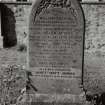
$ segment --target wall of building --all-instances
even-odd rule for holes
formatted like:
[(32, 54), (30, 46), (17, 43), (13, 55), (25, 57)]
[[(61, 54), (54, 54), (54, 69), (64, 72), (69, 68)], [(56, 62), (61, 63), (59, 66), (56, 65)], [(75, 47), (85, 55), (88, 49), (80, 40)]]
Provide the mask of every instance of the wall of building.
[(12, 9), (10, 10), (14, 13), (15, 21), (16, 21), (15, 24), (15, 29), (18, 41), (18, 44), (26, 43), (25, 44), (27, 43), (25, 42), (27, 37), (28, 29), (28, 23), (29, 17), (31, 6), (29, 5), (13, 5), (15, 4), (12, 5), (4, 4), (8, 7), (6, 8)]
[(85, 73), (84, 77), (85, 75), (85, 82), (84, 82), (87, 89), (92, 91), (96, 93), (96, 92), (100, 92), (105, 91), (105, 81), (104, 83), (105, 79), (105, 4), (95, 5), (96, 4), (91, 5), (93, 4), (84, 4), (83, 7), (86, 20), (86, 25), (85, 42), (85, 62), (84, 62), (85, 64), (84, 69)]

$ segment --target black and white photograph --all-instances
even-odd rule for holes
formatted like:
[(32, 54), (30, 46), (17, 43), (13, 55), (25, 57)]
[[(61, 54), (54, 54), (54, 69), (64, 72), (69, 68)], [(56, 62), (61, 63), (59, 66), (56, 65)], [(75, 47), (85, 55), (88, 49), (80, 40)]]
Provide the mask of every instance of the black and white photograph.
[(0, 0), (0, 105), (105, 105), (105, 0)]

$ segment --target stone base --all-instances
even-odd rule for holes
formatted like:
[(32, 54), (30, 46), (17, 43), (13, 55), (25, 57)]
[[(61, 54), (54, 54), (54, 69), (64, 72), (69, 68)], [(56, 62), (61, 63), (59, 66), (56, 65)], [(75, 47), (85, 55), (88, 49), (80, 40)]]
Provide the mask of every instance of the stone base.
[(29, 103), (26, 103), (26, 105), (85, 105), (81, 103), (82, 104), (78, 103), (60, 103), (52, 102), (54, 103), (44, 102), (33, 102)]
[(84, 105), (85, 100), (85, 96), (82, 94), (78, 95), (68, 94), (27, 94), (27, 96), (26, 105)]

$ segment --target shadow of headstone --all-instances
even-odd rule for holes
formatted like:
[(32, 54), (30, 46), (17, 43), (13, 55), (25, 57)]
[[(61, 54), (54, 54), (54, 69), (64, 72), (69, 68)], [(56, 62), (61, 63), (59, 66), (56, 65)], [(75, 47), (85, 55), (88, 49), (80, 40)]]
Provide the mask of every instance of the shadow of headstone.
[(2, 4), (1, 7), (1, 31), (3, 38), (3, 47), (5, 48), (9, 48), (15, 46), (17, 44), (17, 40), (15, 28), (15, 24), (16, 22), (15, 17), (13, 11), (4, 4)]

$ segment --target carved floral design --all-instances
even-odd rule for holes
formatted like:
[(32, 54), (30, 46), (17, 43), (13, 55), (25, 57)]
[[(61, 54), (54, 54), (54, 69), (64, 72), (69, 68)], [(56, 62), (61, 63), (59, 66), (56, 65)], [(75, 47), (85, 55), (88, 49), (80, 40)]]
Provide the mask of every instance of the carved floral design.
[(53, 7), (57, 7), (69, 9), (71, 12), (73, 16), (74, 14), (74, 17), (78, 17), (77, 16), (75, 9), (72, 7), (71, 2), (70, 0), (42, 0), (40, 3), (40, 4), (37, 9), (34, 19), (35, 22), (35, 17), (41, 13), (44, 9), (46, 9), (51, 6)]

